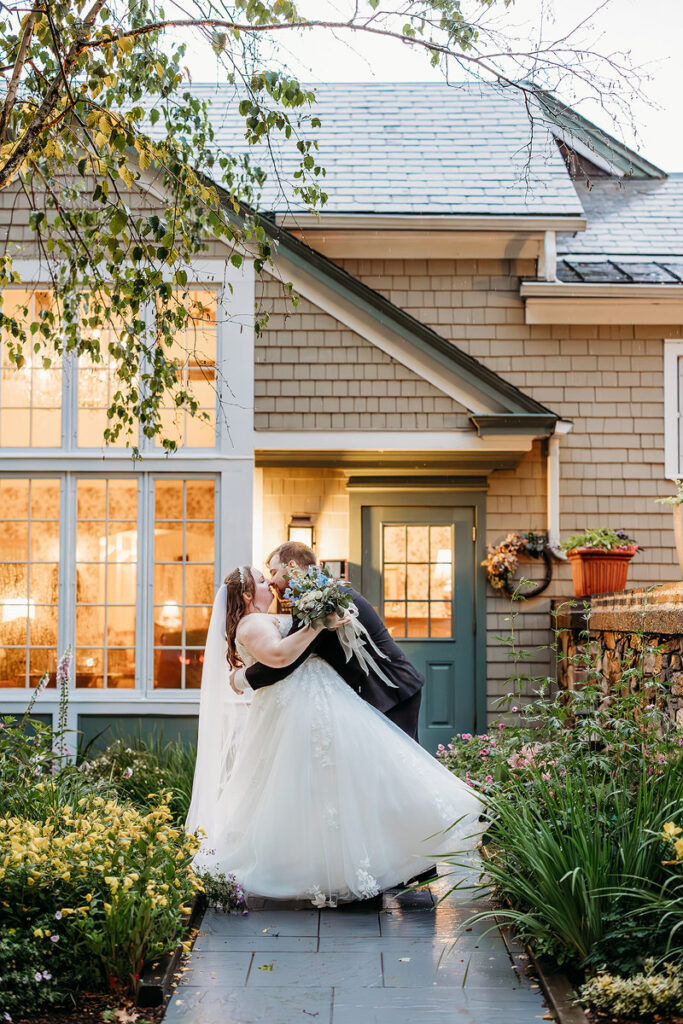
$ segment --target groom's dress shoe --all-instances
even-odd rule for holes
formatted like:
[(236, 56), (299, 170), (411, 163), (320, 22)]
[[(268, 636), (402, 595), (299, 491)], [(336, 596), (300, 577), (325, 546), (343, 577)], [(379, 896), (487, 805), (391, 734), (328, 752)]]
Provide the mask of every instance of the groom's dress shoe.
[(426, 884), (428, 882), (438, 877), (437, 869), (436, 865), (433, 865), (410, 879), (406, 883), (406, 885)]

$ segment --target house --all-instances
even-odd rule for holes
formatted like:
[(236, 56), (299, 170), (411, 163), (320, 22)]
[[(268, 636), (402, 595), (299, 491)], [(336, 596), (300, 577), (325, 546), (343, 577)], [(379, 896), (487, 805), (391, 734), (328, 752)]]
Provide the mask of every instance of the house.
[[(237, 271), (216, 241), (194, 267), (195, 283), (210, 310), (192, 342), (179, 338), (188, 378), (195, 381), (209, 422), (167, 412), (182, 447), (170, 458), (146, 441), (142, 463), (133, 464), (125, 447), (100, 447), (110, 386), (106, 367), (63, 363), (50, 370), (9, 368), (4, 348), (0, 381), (0, 710), (22, 710), (31, 687), (68, 644), (74, 644), (76, 664), (70, 716), (86, 739), (163, 723), (165, 732), (192, 731), (198, 704), (203, 642), (216, 586), (232, 566), (263, 559), (283, 538), (312, 535), (319, 559), (343, 564), (426, 676), (421, 736), (430, 750), (459, 731), (483, 731), (506, 690), (509, 599), (489, 587), (481, 565), (487, 546), (513, 530), (536, 530), (556, 540), (588, 525), (624, 527), (646, 548), (632, 563), (630, 582), (644, 585), (676, 578), (669, 512), (653, 502), (682, 474), (680, 420), (683, 305), (683, 176), (668, 175), (548, 96), (541, 106), (530, 150), (528, 117), (516, 91), (492, 85), (340, 84), (319, 88), (320, 148), (329, 200), (319, 217), (298, 209), (287, 186), (288, 157), (275, 153), (283, 176), (271, 175), (261, 204), (278, 244), (274, 267), (256, 278), (250, 261)], [(47, 302), (45, 274), (31, 253), (18, 197), (0, 193), (0, 217), (33, 303)], [(529, 646), (549, 641), (551, 599), (571, 596), (569, 567), (557, 562), (551, 586), (519, 611), (519, 643)], [(212, 98), (215, 127), (225, 145), (244, 146), (234, 108), (214, 85), (193, 87)], [(254, 333), (254, 304), (270, 313), (265, 329)], [(56, 692), (47, 690), (39, 711), (56, 714)], [(281, 283), (292, 282), (300, 300), (294, 307)]]

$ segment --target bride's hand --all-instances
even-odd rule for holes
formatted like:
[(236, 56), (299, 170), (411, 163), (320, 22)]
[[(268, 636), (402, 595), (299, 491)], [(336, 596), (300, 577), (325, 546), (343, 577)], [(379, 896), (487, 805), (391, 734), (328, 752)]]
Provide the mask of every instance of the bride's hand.
[(330, 616), (328, 628), (333, 629), (339, 629), (350, 623), (352, 621), (352, 617), (348, 611), (342, 617), (337, 614)]
[(238, 681), (244, 683), (244, 670), (242, 666), (231, 670), (228, 677), (230, 686), (236, 694), (241, 695), (244, 693), (244, 688), (240, 689), (238, 685)]

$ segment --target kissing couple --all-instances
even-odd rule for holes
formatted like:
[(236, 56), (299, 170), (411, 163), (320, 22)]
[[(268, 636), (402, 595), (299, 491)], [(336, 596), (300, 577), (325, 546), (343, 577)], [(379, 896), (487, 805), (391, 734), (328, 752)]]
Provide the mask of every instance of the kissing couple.
[(201, 871), (233, 873), (248, 894), (277, 899), (309, 898), (317, 908), (374, 896), (432, 869), (437, 856), (473, 849), (482, 830), (478, 820), (483, 808), (477, 794), (416, 743), (422, 678), (402, 652), (369, 602), (349, 587), (356, 615), (383, 659), (379, 675), (352, 655), (348, 662), (337, 632), (348, 619), (336, 617), (326, 628), (294, 625), (291, 615), (269, 614), (273, 590), (284, 593), (290, 562), (304, 570), (317, 563), (312, 549), (293, 541), (279, 546), (268, 559), (270, 581), (256, 567), (242, 566), (229, 573), (216, 597), (206, 643), (201, 687), (197, 761), (186, 829), (205, 833), (194, 867)]

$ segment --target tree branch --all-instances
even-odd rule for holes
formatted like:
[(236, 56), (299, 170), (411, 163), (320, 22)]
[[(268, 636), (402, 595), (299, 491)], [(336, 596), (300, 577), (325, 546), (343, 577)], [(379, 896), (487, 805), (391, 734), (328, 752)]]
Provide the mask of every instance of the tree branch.
[(15, 100), (32, 35), (37, 13), (39, 8), (40, 0), (36, 0), (25, 24), (11, 80), (0, 117), (0, 145), (5, 139), (11, 113)]

